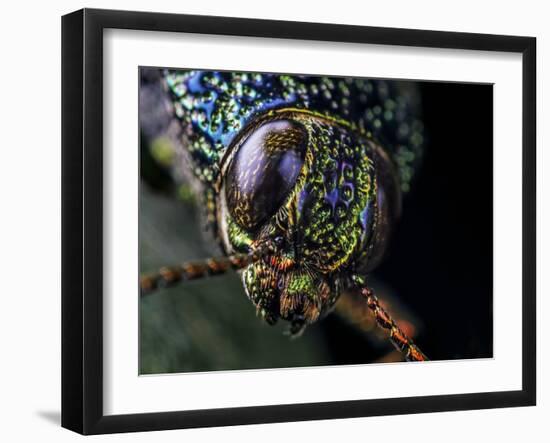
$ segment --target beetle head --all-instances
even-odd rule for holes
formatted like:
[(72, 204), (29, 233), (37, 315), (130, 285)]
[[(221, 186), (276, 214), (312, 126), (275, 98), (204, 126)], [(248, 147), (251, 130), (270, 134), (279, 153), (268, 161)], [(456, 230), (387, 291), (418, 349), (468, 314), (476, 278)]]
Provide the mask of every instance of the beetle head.
[(329, 310), (349, 281), (351, 275), (363, 275), (375, 267), (383, 255), (391, 227), (400, 212), (400, 195), (391, 161), (377, 143), (345, 121), (301, 109), (284, 109), (268, 113), (243, 130), (229, 149), (223, 161), (217, 215), (221, 235), (227, 252), (250, 252), (261, 248), (269, 252), (243, 270), (242, 277), (247, 294), (263, 318), (272, 324), (279, 318), (292, 322), (292, 332), (298, 332), (307, 324), (312, 323)]

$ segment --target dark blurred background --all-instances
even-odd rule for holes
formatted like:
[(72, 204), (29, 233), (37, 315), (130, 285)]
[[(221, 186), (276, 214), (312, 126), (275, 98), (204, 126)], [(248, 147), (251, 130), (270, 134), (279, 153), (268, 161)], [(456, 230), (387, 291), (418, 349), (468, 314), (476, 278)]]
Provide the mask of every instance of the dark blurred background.
[[(492, 357), (493, 329), (492, 306), (493, 170), (493, 94), (491, 85), (421, 82), (420, 86), (427, 142), (424, 160), (410, 192), (404, 200), (403, 215), (395, 230), (388, 255), (373, 274), (373, 285), (392, 313), (415, 334), (415, 340), (431, 360), (482, 358)], [(178, 372), (288, 367), (398, 361), (401, 357), (381, 332), (375, 328), (363, 304), (350, 305), (357, 317), (352, 322), (335, 313), (307, 329), (302, 337), (290, 340), (284, 333), (285, 325), (269, 326), (255, 316), (255, 309), (247, 299), (238, 276), (231, 274), (164, 290), (140, 300), (140, 371), (144, 374)], [(176, 185), (162, 164), (170, 161), (169, 139), (150, 135), (160, 130), (152, 131), (142, 125), (140, 200), (140, 272), (150, 272), (164, 265), (221, 254), (202, 228), (201, 211), (188, 187)], [(142, 90), (147, 90), (147, 108), (155, 107), (155, 94), (162, 94), (155, 76), (142, 75)], [(142, 94), (140, 110), (143, 118), (144, 99)]]

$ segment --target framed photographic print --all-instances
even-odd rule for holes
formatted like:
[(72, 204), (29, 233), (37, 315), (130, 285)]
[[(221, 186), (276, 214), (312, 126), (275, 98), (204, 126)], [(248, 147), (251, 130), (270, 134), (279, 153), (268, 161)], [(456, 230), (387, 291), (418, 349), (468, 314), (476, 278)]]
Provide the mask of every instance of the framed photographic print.
[(84, 9), (62, 17), (63, 192), (62, 426), (89, 434), (535, 405), (535, 310), (535, 38), (228, 18)]

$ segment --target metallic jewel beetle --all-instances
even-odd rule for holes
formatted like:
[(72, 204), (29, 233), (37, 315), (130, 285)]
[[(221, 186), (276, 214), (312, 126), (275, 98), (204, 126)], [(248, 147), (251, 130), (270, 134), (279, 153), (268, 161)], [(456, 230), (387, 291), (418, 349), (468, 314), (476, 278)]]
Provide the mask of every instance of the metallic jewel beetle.
[(401, 195), (407, 192), (422, 153), (423, 129), (418, 112), (418, 93), (411, 84), (379, 80), (289, 75), (179, 70), (164, 70), (163, 81), (182, 131), (183, 158), (188, 159), (204, 194), (209, 224), (227, 257), (162, 269), (159, 273), (141, 277), (141, 289), (146, 293), (161, 285), (224, 272), (229, 269), (242, 269), (242, 280), (247, 295), (263, 319), (272, 324), (280, 319), (290, 322), (292, 334), (299, 334), (304, 328), (329, 312), (343, 291), (358, 291), (363, 294), (379, 325), (388, 330), (393, 343), (411, 360), (427, 359), (385, 311), (366, 284), (367, 275), (382, 259), (394, 224), (401, 212)]

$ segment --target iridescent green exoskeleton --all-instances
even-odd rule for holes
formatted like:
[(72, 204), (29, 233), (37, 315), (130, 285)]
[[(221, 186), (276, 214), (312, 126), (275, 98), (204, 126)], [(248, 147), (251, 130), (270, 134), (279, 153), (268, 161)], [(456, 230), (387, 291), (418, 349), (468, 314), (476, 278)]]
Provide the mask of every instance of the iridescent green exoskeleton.
[(209, 223), (227, 258), (163, 269), (158, 275), (142, 277), (142, 291), (149, 291), (159, 285), (224, 272), (229, 268), (242, 269), (242, 280), (246, 293), (266, 322), (273, 323), (280, 319), (289, 321), (294, 335), (329, 312), (343, 291), (355, 290), (363, 293), (380, 326), (389, 330), (392, 341), (413, 361), (426, 358), (382, 308), (366, 283), (367, 274), (382, 260), (394, 224), (400, 214), (402, 194), (408, 191), (422, 152), (423, 128), (419, 117), (417, 92), (411, 84), (390, 81), (310, 76), (180, 70), (164, 70), (163, 83), (181, 127), (181, 145), (203, 192)]

